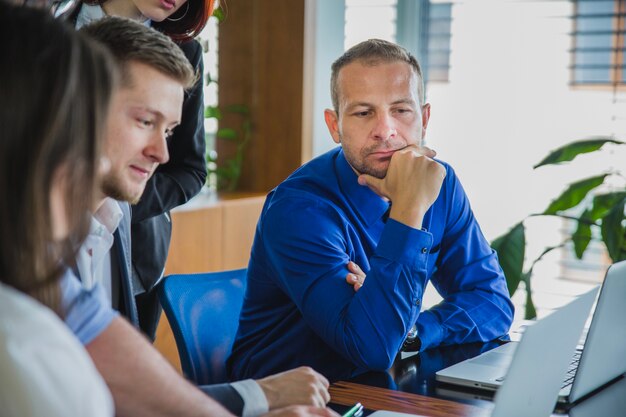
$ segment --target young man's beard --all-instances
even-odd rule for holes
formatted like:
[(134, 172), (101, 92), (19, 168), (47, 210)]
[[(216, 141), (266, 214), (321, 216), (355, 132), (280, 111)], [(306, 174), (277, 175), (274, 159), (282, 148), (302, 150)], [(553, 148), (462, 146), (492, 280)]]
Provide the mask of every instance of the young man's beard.
[(105, 195), (116, 200), (129, 202), (131, 204), (135, 204), (139, 202), (142, 193), (135, 194), (125, 190), (120, 181), (115, 177), (111, 175), (106, 175), (102, 180), (102, 189)]

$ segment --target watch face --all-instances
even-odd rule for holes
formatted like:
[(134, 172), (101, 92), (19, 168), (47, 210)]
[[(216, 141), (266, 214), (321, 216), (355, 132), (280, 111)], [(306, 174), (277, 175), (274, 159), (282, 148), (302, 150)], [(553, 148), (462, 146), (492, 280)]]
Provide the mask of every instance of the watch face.
[(419, 351), (421, 347), (421, 341), (418, 335), (418, 331), (415, 325), (413, 325), (407, 334), (407, 336), (404, 342), (401, 350), (405, 352), (412, 352)]

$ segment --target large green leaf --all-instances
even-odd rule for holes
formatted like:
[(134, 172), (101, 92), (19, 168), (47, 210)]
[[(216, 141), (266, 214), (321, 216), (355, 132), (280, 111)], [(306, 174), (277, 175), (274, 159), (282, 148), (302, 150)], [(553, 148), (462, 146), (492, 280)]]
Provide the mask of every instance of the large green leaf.
[(521, 221), (505, 234), (497, 238), (491, 243), (491, 247), (497, 252), (500, 264), (504, 272), (507, 282), (507, 284), (510, 295), (514, 294), (518, 287), (523, 275), (522, 271), (525, 253), (525, 228)]
[(540, 162), (533, 167), (535, 169), (541, 166), (553, 164), (557, 164), (573, 160), (577, 156), (581, 154), (593, 152), (601, 148), (605, 143), (612, 143), (621, 145), (625, 143), (608, 137), (598, 137), (598, 138), (576, 141), (563, 146), (553, 151)]
[(590, 220), (595, 221), (607, 215), (616, 205), (621, 203), (626, 200), (626, 191), (621, 191), (619, 192), (615, 192), (596, 195), (594, 198), (593, 203), (592, 209), (589, 213), (587, 218)]
[(624, 239), (625, 233), (623, 224), (625, 203), (623, 201), (617, 205), (603, 218), (601, 227), (602, 239), (606, 246), (610, 256), (613, 261), (616, 262), (621, 258), (621, 254), (624, 243)]
[(569, 186), (557, 199), (553, 200), (549, 207), (544, 212), (545, 215), (555, 214), (560, 211), (563, 211), (573, 207), (579, 204), (591, 190), (601, 185), (608, 174), (602, 174), (602, 175), (585, 179), (571, 184)]
[[(572, 235), (572, 239), (574, 246), (575, 253), (578, 259), (581, 259), (587, 247), (591, 240), (591, 225), (584, 221), (578, 221), (577, 227), (575, 231)], [(586, 210), (581, 216), (581, 220), (590, 218), (590, 211)]]

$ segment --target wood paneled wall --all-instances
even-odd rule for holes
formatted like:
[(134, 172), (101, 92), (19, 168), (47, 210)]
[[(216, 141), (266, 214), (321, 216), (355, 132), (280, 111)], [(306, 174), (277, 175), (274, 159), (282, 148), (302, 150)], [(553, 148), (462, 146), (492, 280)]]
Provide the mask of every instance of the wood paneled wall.
[[(266, 195), (237, 193), (226, 195), (196, 198), (191, 207), (184, 207), (172, 213), (173, 228), (171, 245), (165, 269), (165, 275), (181, 273), (213, 272), (247, 267), (257, 221)], [(180, 363), (174, 337), (166, 318), (163, 314), (156, 335), (155, 347), (180, 371)]]
[[(245, 154), (240, 189), (248, 191), (266, 192), (276, 186), (302, 164), (302, 131), (304, 36), (304, 0), (239, 0), (226, 2), (227, 17), (219, 26), (219, 105), (246, 104), (251, 110), (253, 135)], [(217, 151), (220, 158), (232, 157), (234, 144), (218, 140)], [(241, 122), (238, 117), (225, 115), (220, 122), (220, 127), (237, 127)]]

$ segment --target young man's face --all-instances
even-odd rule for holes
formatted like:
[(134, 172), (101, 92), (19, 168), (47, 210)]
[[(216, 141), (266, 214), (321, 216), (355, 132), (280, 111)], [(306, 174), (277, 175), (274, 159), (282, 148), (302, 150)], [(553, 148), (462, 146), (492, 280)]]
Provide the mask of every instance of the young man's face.
[(158, 165), (168, 162), (167, 138), (180, 122), (184, 92), (181, 83), (142, 63), (132, 62), (128, 65), (129, 76), (128, 81), (113, 93), (104, 146), (104, 154), (110, 161), (110, 170), (102, 177), (102, 190), (105, 195), (115, 199), (135, 203), (139, 201), (148, 180)]
[(339, 116), (333, 110), (326, 110), (325, 115), (327, 125), (334, 141), (341, 144), (347, 160), (358, 173), (364, 173), (380, 178), (385, 177), (393, 153), (409, 145), (418, 144), (424, 136), (430, 113), (430, 106), (426, 104), (420, 107), (418, 92), (418, 78), (409, 64), (403, 62), (381, 63), (374, 65), (364, 65), (360, 60), (347, 65), (340, 70), (337, 81), (339, 88)]

